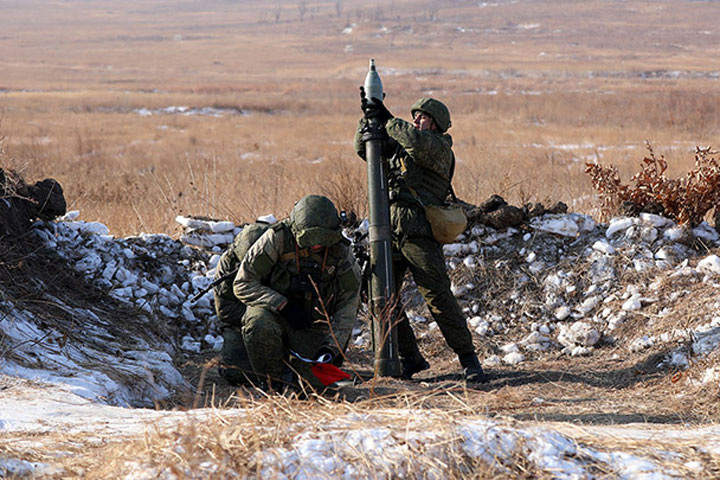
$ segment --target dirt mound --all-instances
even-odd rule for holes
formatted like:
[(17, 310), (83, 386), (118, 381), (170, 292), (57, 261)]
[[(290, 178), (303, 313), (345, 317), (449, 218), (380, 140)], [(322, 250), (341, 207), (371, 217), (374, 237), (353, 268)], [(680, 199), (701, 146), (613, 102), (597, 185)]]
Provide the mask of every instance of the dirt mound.
[(467, 216), (469, 225), (481, 224), (497, 229), (503, 229), (515, 227), (525, 224), (532, 218), (541, 216), (545, 214), (563, 214), (567, 212), (568, 206), (562, 202), (558, 202), (547, 209), (542, 203), (537, 202), (533, 203), (528, 203), (521, 207), (514, 206), (507, 203), (504, 198), (498, 195), (493, 195), (484, 202), (477, 206), (463, 202), (463, 206)]
[[(122, 405), (152, 406), (155, 398), (167, 397), (186, 385), (172, 365), (177, 333), (177, 324), (159, 320), (158, 316), (109, 294), (108, 285), (97, 282), (82, 269), (82, 265), (93, 260), (102, 261), (95, 252), (81, 248), (82, 232), (62, 227), (66, 223), (49, 221), (64, 213), (66, 206), (60, 184), (50, 179), (28, 185), (16, 174), (1, 172), (5, 195), (0, 204), (0, 334), (0, 369), (2, 373), (66, 384), (73, 392), (91, 399)], [(132, 256), (135, 261), (164, 275), (170, 268), (158, 264), (156, 256), (148, 254), (143, 242), (138, 241), (138, 254), (132, 252), (132, 238), (119, 256)], [(57, 248), (58, 240), (70, 237), (73, 242)], [(107, 385), (106, 390), (99, 394), (96, 385)], [(100, 236), (94, 234), (90, 239), (97, 246)], [(124, 389), (135, 391), (129, 395)]]
[(18, 238), (27, 232), (34, 219), (51, 220), (66, 213), (66, 203), (61, 185), (53, 179), (47, 179), (28, 185), (18, 173), (0, 169), (0, 199), (4, 200), (0, 204), (0, 238), (5, 237)]
[[(78, 286), (77, 275), (70, 269), (64, 268), (53, 260), (54, 254), (44, 255), (44, 242), (29, 233), (32, 222), (37, 219), (51, 220), (65, 213), (66, 204), (61, 185), (53, 179), (46, 179), (29, 186), (17, 172), (0, 170), (0, 237), (0, 283), (3, 299), (22, 299), (30, 305), (41, 289), (39, 285), (48, 286), (59, 285), (72, 286), (75, 292), (85, 292), (92, 291), (82, 282)], [(52, 312), (61, 315), (62, 311)], [(37, 310), (45, 311), (46, 307)]]
[[(719, 323), (714, 295), (720, 262), (713, 254), (720, 245), (720, 235), (707, 223), (691, 229), (646, 212), (600, 224), (587, 215), (568, 213), (561, 202), (548, 209), (538, 203), (521, 207), (509, 205), (499, 196), (494, 196), (480, 206), (466, 205), (471, 225), (456, 243), (444, 246), (454, 292), (466, 316), (491, 382), (475, 390), (482, 409), (519, 418), (540, 418), (587, 423), (603, 423), (707, 421), (720, 413), (712, 404), (686, 409), (688, 398), (700, 398), (699, 393), (717, 389), (717, 373), (705, 352), (714, 351)], [(344, 391), (347, 399), (387, 397), (388, 406), (408, 395), (420, 395), (425, 407), (453, 407), (455, 393), (465, 392), (459, 365), (431, 318), (409, 276), (402, 297), (422, 348), (432, 367), (409, 382), (379, 378)], [(200, 356), (186, 357), (182, 370), (209, 396), (226, 398), (236, 392), (224, 385), (213, 370), (203, 370), (216, 354), (205, 349)], [(344, 367), (365, 377), (372, 376), (372, 358), (369, 323), (363, 310)]]

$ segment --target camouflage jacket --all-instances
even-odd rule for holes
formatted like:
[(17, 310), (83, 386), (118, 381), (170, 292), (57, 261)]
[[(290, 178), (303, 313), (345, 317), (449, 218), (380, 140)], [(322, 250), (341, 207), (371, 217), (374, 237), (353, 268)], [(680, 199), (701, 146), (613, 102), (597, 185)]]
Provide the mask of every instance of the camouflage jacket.
[[(299, 301), (316, 320), (323, 318), (316, 308), (324, 306), (329, 316), (333, 331), (340, 344), (344, 345), (350, 335), (356, 316), (359, 299), (360, 273), (348, 241), (343, 240), (327, 248), (327, 254), (314, 254), (305, 249), (298, 248), (287, 219), (286, 220), (272, 226), (251, 246), (240, 265), (240, 269), (233, 283), (233, 290), (236, 297), (246, 305), (265, 308), (277, 313), (280, 306), (287, 300)], [(319, 289), (319, 298), (307, 277), (312, 277)], [(329, 334), (324, 343), (332, 347), (336, 345)]]
[[(236, 235), (231, 246), (223, 253), (218, 264), (214, 278), (216, 280), (228, 275), (238, 268), (241, 261), (252, 244), (269, 228), (269, 224), (263, 223), (254, 223), (244, 227), (242, 231)], [(245, 305), (236, 298), (233, 291), (234, 276), (214, 286), (213, 292), (215, 308), (218, 319), (224, 324), (239, 326), (246, 309)]]
[[(388, 137), (383, 149), (387, 163), (388, 182), (390, 194), (392, 227), (397, 240), (400, 235), (433, 237), (421, 205), (439, 205), (444, 203), (449, 189), (454, 159), (451, 136), (434, 131), (420, 131), (411, 123), (398, 118), (392, 118), (385, 124)], [(355, 137), (354, 146), (359, 156), (365, 160), (365, 147), (362, 136), (367, 121), (363, 118), (359, 122)], [(414, 189), (420, 202), (411, 193), (410, 188)]]

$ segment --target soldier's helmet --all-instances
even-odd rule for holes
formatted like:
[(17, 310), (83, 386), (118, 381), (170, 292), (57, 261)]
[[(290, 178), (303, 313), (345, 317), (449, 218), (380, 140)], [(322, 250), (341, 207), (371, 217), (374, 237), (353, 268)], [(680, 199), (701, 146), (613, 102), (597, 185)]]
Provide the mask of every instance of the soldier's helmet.
[(295, 205), (290, 215), (290, 226), (299, 248), (305, 248), (315, 245), (321, 245), (327, 247), (335, 244), (343, 239), (340, 220), (336, 207), (327, 197), (316, 195), (308, 195), (299, 200)]
[(411, 107), (411, 114), (414, 118), (416, 112), (419, 111), (424, 113), (432, 117), (439, 130), (444, 133), (451, 127), (451, 122), (449, 110), (443, 103), (433, 98), (423, 97), (416, 101)]

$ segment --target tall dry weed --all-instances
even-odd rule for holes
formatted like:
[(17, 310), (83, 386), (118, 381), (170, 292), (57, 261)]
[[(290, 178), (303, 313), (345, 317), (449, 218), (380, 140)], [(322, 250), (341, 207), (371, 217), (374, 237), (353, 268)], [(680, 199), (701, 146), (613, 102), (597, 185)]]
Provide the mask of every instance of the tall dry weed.
[(347, 212), (355, 212), (359, 219), (367, 216), (367, 187), (365, 163), (354, 159), (350, 160), (339, 155), (331, 161), (333, 167), (328, 169), (324, 179), (320, 185), (320, 192), (332, 199), (338, 208)]

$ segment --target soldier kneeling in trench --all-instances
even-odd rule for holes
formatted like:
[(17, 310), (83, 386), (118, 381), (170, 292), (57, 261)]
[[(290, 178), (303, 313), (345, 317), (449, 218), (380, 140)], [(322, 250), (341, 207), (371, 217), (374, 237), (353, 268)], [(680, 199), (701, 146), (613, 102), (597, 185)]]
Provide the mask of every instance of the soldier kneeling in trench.
[(321, 390), (326, 386), (311, 373), (310, 365), (292, 356), (297, 355), (339, 365), (353, 327), (359, 302), (360, 272), (353, 258), (349, 241), (342, 236), (340, 218), (334, 204), (325, 197), (311, 194), (298, 201), (287, 219), (266, 228), (244, 254), (232, 286), (233, 293), (245, 310), (233, 326), (225, 329), (221, 373), (230, 383), (240, 383), (247, 378), (247, 370), (266, 387), (277, 391), (303, 382), (315, 390)]

